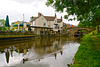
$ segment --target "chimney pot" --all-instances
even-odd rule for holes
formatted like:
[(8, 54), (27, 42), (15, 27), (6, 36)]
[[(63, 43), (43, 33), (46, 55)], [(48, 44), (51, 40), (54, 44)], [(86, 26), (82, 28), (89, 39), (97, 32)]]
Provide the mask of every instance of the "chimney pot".
[(56, 14), (55, 12), (55, 16), (56, 18)]
[(61, 17), (61, 22), (62, 20), (62, 15)]
[(38, 13), (38, 17), (42, 16), (41, 15), (41, 13)]

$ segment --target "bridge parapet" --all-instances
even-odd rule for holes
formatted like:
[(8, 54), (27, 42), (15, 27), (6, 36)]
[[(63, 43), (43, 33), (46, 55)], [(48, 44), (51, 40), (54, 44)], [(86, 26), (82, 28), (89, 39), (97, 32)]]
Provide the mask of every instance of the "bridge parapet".
[(79, 30), (83, 30), (88, 31), (86, 33), (93, 31), (95, 28), (85, 27), (69, 27), (71, 28), (67, 28), (67, 32), (71, 34), (72, 35), (77, 31)]

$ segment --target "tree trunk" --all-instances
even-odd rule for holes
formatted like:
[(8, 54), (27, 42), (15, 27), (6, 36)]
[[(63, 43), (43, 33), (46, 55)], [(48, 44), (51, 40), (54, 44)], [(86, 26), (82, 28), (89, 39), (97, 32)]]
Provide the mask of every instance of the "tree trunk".
[(99, 22), (97, 22), (97, 34), (99, 34)]
[(99, 27), (100, 17), (98, 17), (96, 18), (97, 26), (97, 34), (99, 34)]

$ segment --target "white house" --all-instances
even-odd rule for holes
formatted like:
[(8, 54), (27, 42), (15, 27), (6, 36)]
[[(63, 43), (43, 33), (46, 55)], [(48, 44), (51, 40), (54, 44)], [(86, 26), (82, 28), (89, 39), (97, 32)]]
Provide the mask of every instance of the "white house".
[(60, 33), (61, 29), (62, 25), (63, 27), (62, 20), (62, 15), (60, 19), (57, 19), (56, 14), (55, 12), (55, 16), (45, 16), (40, 13), (38, 13), (38, 17), (33, 17), (33, 19), (31, 21), (31, 25), (30, 25), (32, 29), (33, 31), (34, 29), (35, 34), (39, 35), (42, 34), (47, 34), (48, 32), (51, 33), (51, 32)]

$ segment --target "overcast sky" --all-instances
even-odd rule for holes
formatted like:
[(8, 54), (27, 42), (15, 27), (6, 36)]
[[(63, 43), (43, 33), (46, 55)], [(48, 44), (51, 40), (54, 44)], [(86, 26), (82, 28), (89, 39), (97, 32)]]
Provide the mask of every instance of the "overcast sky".
[[(47, 7), (45, 4), (46, 0), (0, 0), (0, 19), (6, 19), (6, 15), (9, 15), (9, 20), (11, 25), (11, 22), (22, 21), (23, 19), (23, 13), (24, 15), (24, 20), (28, 22), (29, 22), (31, 16), (37, 16), (39, 11), (41, 13), (45, 16), (54, 16), (55, 14), (56, 13), (57, 14), (57, 18), (60, 18), (61, 16), (64, 17), (64, 15), (68, 14), (64, 12), (63, 13), (59, 13), (54, 11), (56, 10), (51, 7)], [(78, 23), (78, 21), (68, 21), (65, 19), (62, 20), (66, 23), (69, 23), (75, 25), (79, 24)]]

